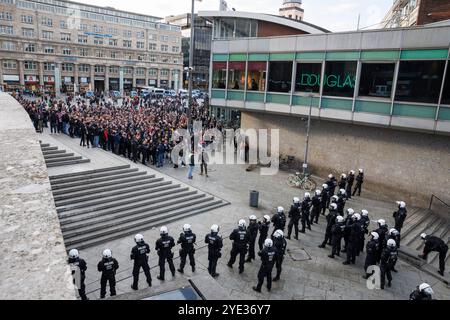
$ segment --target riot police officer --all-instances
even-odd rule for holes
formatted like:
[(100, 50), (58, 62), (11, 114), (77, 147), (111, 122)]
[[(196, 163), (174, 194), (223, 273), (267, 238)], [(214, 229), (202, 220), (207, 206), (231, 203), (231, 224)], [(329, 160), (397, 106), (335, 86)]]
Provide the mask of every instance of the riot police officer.
[(375, 231), (379, 236), (379, 246), (377, 254), (377, 263), (379, 263), (381, 258), (382, 253), (384, 246), (386, 236), (388, 232), (388, 227), (384, 219), (379, 219), (377, 222), (379, 227)]
[(422, 255), (418, 256), (426, 261), (426, 259), (429, 253), (435, 251), (439, 253), (439, 269), (438, 273), (442, 276), (444, 276), (446, 255), (448, 250), (448, 245), (440, 238), (422, 233), (421, 237), (425, 244)]
[(346, 227), (344, 231), (344, 247), (343, 251), (346, 251), (347, 249), (348, 241), (350, 230), (349, 226), (353, 221), (352, 216), (354, 215), (354, 211), (352, 208), (348, 208), (350, 209), (347, 209), (347, 215), (345, 218), (345, 225)]
[(358, 190), (358, 196), (361, 196), (362, 186), (362, 185), (364, 181), (364, 173), (363, 169), (359, 169), (359, 173), (357, 177), (356, 178), (356, 185), (353, 192), (352, 196), (356, 196), (355, 195)]
[(381, 257), (380, 265), (381, 279), (381, 289), (385, 289), (385, 279), (387, 276), (388, 282), (388, 287), (391, 287), (392, 280), (392, 276), (391, 272), (398, 258), (397, 246), (395, 240), (391, 239), (387, 241), (387, 246), (383, 251)]
[(263, 250), (258, 253), (261, 258), (261, 265), (258, 274), (258, 282), (256, 287), (252, 289), (258, 292), (261, 292), (261, 288), (265, 277), (267, 280), (267, 288), (270, 293), (272, 285), (272, 271), (275, 263), (277, 259), (277, 252), (273, 245), (273, 241), (270, 239), (266, 239), (265, 241)]
[(152, 284), (152, 280), (150, 272), (150, 268), (148, 262), (148, 255), (150, 252), (150, 248), (148, 244), (144, 242), (144, 238), (140, 233), (135, 236), (135, 241), (136, 245), (132, 248), (130, 258), (132, 260), (134, 260), (133, 273), (132, 271), (133, 279), (133, 283), (131, 287), (134, 290), (138, 290), (138, 284), (140, 268), (142, 268), (146, 277), (146, 281), (150, 287)]
[(366, 275), (362, 278), (367, 279), (372, 275), (367, 273), (367, 270), (369, 266), (371, 266), (376, 265), (377, 261), (377, 255), (379, 244), (378, 239), (379, 241), (379, 234), (375, 232), (371, 232), (371, 239), (367, 242), (366, 249), (366, 257), (364, 267), (366, 274)]
[(402, 201), (399, 201), (397, 202), (398, 206), (398, 210), (393, 213), (393, 217), (395, 220), (395, 225), (394, 227), (400, 234), (405, 220), (407, 216), (406, 203)]
[(238, 254), (239, 256), (239, 274), (243, 273), (244, 270), (245, 258), (248, 248), (249, 239), (249, 235), (247, 232), (246, 222), (243, 219), (238, 222), (238, 228), (233, 230), (230, 235), (230, 239), (233, 243), (231, 252), (230, 259), (227, 265), (228, 267), (232, 268), (235, 262)]
[(340, 256), (341, 246), (341, 240), (343, 236), (344, 230), (345, 229), (344, 218), (341, 216), (337, 216), (336, 221), (336, 223), (332, 226), (331, 231), (331, 232), (332, 253), (327, 257), (334, 258), (335, 258), (335, 255)]
[(272, 280), (276, 282), (280, 280), (280, 276), (282, 271), (282, 264), (284, 259), (285, 251), (286, 253), (287, 242), (285, 238), (284, 239), (284, 234), (282, 230), (276, 230), (272, 238), (272, 240), (277, 251), (276, 268), (277, 272), (276, 277)]
[(356, 257), (359, 252), (360, 240), (362, 229), (360, 222), (361, 217), (359, 213), (355, 213), (352, 217), (353, 222), (346, 227), (349, 228), (349, 233), (347, 247), (346, 249), (347, 257), (346, 261), (343, 263), (344, 265), (355, 264)]
[(276, 230), (280, 230), (284, 231), (286, 222), (286, 217), (284, 213), (284, 208), (280, 206), (280, 207), (277, 208), (277, 213), (272, 216), (271, 222), (273, 223), (274, 229), (272, 233), (272, 237)]
[(326, 244), (330, 242), (331, 240), (331, 231), (332, 227), (335, 223), (338, 214), (337, 213), (337, 206), (334, 202), (330, 205), (329, 214), (326, 216), (327, 224), (325, 235), (325, 238), (323, 242), (319, 247), (320, 248), (325, 248)]
[(212, 277), (216, 277), (220, 275), (216, 272), (217, 262), (221, 255), (221, 251), (223, 244), (222, 237), (218, 235), (219, 229), (219, 225), (211, 225), (211, 232), (205, 236), (205, 241), (208, 245), (208, 260), (209, 262), (208, 267), (208, 271)]
[(322, 199), (321, 198), (321, 194), (322, 192), (320, 190), (316, 190), (315, 193), (314, 197), (312, 199), (312, 203), (311, 201), (312, 207), (311, 214), (311, 218), (310, 220), (311, 224), (315, 224), (314, 223), (318, 224), (318, 220), (320, 215)]
[(305, 233), (306, 227), (306, 225), (310, 231), (311, 229), (310, 216), (311, 202), (312, 204), (310, 193), (305, 193), (304, 199), (301, 204), (301, 212), (302, 214), (301, 218), (302, 228), (301, 233)]
[(257, 222), (257, 218), (254, 214), (249, 217), (249, 225), (247, 231), (249, 234), (249, 249), (248, 256), (246, 262), (250, 262), (255, 259), (255, 246), (259, 227)]
[(288, 225), (288, 234), (287, 239), (291, 239), (291, 235), (293, 227), (295, 228), (295, 239), (298, 240), (298, 234), (299, 230), (298, 225), (300, 218), (301, 213), (300, 210), (301, 206), (300, 205), (300, 200), (298, 197), (294, 197), (293, 200), (293, 204), (290, 209), (288, 216), (290, 219), (290, 221)]
[(432, 296), (434, 293), (430, 285), (426, 283), (421, 283), (410, 295), (410, 300), (420, 301), (421, 300), (433, 300)]
[(360, 252), (362, 252), (364, 251), (365, 241), (365, 234), (366, 236), (369, 232), (368, 227), (369, 229), (370, 222), (369, 213), (366, 209), (362, 209), (364, 210), (361, 210), (361, 224), (363, 228), (363, 232), (362, 234), (360, 244), (361, 242), (360, 248)]
[(338, 209), (338, 214), (342, 215), (343, 217), (345, 205), (346, 203), (346, 196), (345, 191), (344, 189), (340, 189), (337, 201)]
[(344, 189), (345, 191), (347, 180), (347, 175), (343, 173), (341, 174), (341, 178), (338, 184), (338, 188), (340, 189)]
[(72, 274), (76, 273), (75, 272), (74, 268), (78, 268), (79, 269), (80, 281), (78, 291), (78, 292), (82, 301), (88, 300), (88, 299), (85, 292), (85, 273), (87, 269), (87, 265), (84, 259), (79, 258), (79, 253), (77, 249), (73, 249), (69, 251), (69, 256), (68, 263), (71, 265), (72, 269)]
[(330, 197), (334, 195), (335, 191), (335, 189), (337, 186), (337, 181), (333, 174), (331, 174), (328, 176), (328, 180), (326, 182), (327, 186), (328, 184), (328, 189)]
[(173, 277), (175, 276), (175, 267), (173, 261), (173, 254), (172, 249), (175, 245), (175, 241), (174, 241), (173, 237), (169, 236), (167, 227), (164, 226), (160, 228), (160, 238), (156, 242), (155, 249), (159, 257), (158, 263), (160, 268), (160, 274), (156, 277), (160, 280), (165, 281), (165, 265), (166, 259)]
[(269, 215), (265, 215), (263, 218), (263, 222), (258, 222), (259, 228), (259, 235), (260, 233), (258, 244), (259, 244), (259, 248), (260, 252), (263, 248), (263, 245), (265, 241), (267, 238), (271, 221), (271, 219)]
[(193, 272), (195, 272), (195, 260), (194, 253), (195, 255), (195, 250), (194, 246), (196, 242), (196, 235), (192, 232), (191, 227), (188, 223), (183, 226), (183, 233), (181, 233), (177, 242), (177, 243), (182, 245), (179, 253), (180, 255), (180, 266), (178, 270), (180, 273), (184, 273), (184, 268), (186, 261), (187, 256), (189, 256), (190, 264)]
[(119, 265), (116, 259), (112, 257), (112, 253), (110, 249), (104, 249), (102, 256), (103, 256), (102, 260), (98, 263), (97, 267), (98, 271), (102, 273), (101, 278), (101, 284), (100, 297), (101, 299), (105, 298), (106, 292), (106, 286), (109, 281), (110, 288), (110, 295), (115, 297), (116, 293), (115, 287), (116, 285), (116, 281), (115, 277), (116, 271), (119, 267)]
[(351, 199), (352, 188), (354, 183), (355, 177), (355, 171), (351, 170), (348, 175), (347, 178), (346, 190), (346, 194), (347, 200), (350, 199)]
[(323, 184), (322, 187), (323, 188), (321, 194), (321, 201), (322, 215), (325, 215), (326, 210), (328, 207), (329, 209), (331, 196), (329, 194), (328, 184)]

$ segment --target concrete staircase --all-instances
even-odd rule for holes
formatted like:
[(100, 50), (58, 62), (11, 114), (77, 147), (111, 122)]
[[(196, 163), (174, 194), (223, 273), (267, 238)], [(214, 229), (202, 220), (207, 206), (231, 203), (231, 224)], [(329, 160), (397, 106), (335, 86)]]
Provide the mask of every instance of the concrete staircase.
[(82, 249), (149, 229), (229, 204), (228, 202), (197, 190), (150, 175), (128, 165), (61, 175), (49, 177), (66, 247)]
[(41, 149), (43, 153), (47, 168), (48, 167), (55, 167), (71, 165), (91, 162), (89, 159), (84, 159), (80, 156), (77, 156), (73, 153), (66, 153), (66, 150), (58, 150), (58, 147), (52, 146), (49, 144), (41, 143)]
[(421, 233), (426, 233), (428, 235), (433, 235), (442, 239), (450, 246), (450, 221), (438, 215), (427, 209), (414, 209), (410, 214), (409, 212), (402, 231), (402, 235), (401, 246), (398, 253), (405, 259), (418, 267), (422, 270), (438, 278), (447, 284), (450, 280), (448, 273), (450, 266), (450, 254), (447, 254), (446, 263), (446, 272), (442, 278), (437, 272), (439, 269), (439, 258), (438, 254), (434, 252), (429, 254), (428, 261), (424, 261), (417, 256), (423, 252), (424, 244), (420, 237)]

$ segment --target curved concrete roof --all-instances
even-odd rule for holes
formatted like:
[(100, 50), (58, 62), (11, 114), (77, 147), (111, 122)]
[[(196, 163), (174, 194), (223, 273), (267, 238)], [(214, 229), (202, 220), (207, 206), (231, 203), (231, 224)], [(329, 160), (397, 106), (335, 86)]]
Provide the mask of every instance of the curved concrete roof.
[(330, 31), (315, 25), (302, 21), (294, 20), (279, 16), (267, 14), (235, 11), (199, 11), (198, 16), (206, 18), (235, 18), (250, 19), (264, 21), (273, 23), (297, 29), (310, 34), (317, 34), (330, 33)]

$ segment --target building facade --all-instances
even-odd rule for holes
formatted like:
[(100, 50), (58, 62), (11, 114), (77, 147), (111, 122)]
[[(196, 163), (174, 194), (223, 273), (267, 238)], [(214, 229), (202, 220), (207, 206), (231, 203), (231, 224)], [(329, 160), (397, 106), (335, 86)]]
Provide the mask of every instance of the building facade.
[(287, 18), (302, 21), (304, 17), (304, 10), (301, 6), (302, 4), (302, 0), (283, 0), (283, 4), (281, 8), (279, 10), (279, 15)]
[(26, 89), (32, 91), (54, 92), (58, 87), (62, 92), (105, 91), (122, 89), (126, 91), (145, 86), (176, 88), (175, 81), (181, 86), (183, 65), (181, 50), (181, 27), (159, 22), (160, 18), (116, 10), (112, 8), (105, 8), (66, 1), (48, 0), (0, 0), (0, 83), (5, 90)]
[(450, 26), (439, 26), (396, 29), (303, 35), (265, 38), (213, 39), (210, 95), (213, 115), (224, 120), (239, 114), (242, 129), (280, 129), (280, 154), (296, 157), (300, 169), (304, 158), (306, 129), (306, 120), (311, 109), (312, 119), (309, 163), (312, 173), (325, 176), (332, 172), (336, 174), (359, 168), (366, 168), (366, 186), (375, 192), (377, 197), (404, 199), (415, 205), (428, 205), (432, 193), (450, 201), (450, 193), (442, 188), (450, 178), (450, 72), (449, 63), (450, 41)]

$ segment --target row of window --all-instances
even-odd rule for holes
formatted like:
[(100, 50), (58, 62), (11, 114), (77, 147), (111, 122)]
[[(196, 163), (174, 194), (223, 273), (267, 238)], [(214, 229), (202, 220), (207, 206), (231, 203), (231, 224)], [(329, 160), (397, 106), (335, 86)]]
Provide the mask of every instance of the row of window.
[[(13, 70), (17, 69), (17, 61), (13, 60), (4, 60), (3, 63), (3, 69), (8, 70)], [(34, 61), (24, 61), (24, 70), (37, 70), (38, 63)], [(43, 71), (55, 71), (55, 63), (43, 62)], [(61, 66), (61, 70), (64, 72), (73, 72), (74, 68), (73, 64), (62, 63)], [(91, 71), (91, 65), (81, 64), (78, 67), (78, 71), (81, 72), (87, 73)], [(95, 73), (105, 73), (106, 67), (101, 65), (97, 65), (93, 67)], [(110, 74), (118, 74), (120, 70), (120, 67), (114, 66), (110, 66), (108, 70)], [(146, 68), (135, 68), (135, 74), (139, 76), (145, 76)], [(160, 77), (169, 76), (170, 70), (168, 69), (160, 69), (159, 71)], [(153, 68), (148, 70), (149, 76), (158, 76), (158, 69)], [(129, 67), (124, 67), (123, 70), (124, 74), (133, 74), (133, 68)], [(172, 75), (178, 74), (180, 72), (177, 70), (172, 70)]]
[[(244, 90), (246, 84), (247, 90), (256, 91), (266, 91), (266, 84), (268, 92), (290, 93), (293, 87), (296, 92), (310, 92), (319, 94), (322, 87), (323, 96), (332, 96), (353, 98), (355, 94), (355, 88), (359, 88), (356, 95), (366, 97), (391, 98), (393, 95), (396, 64), (391, 62), (381, 63), (362, 63), (360, 72), (357, 76), (357, 61), (325, 61), (324, 75), (322, 78), (322, 63), (296, 63), (296, 75), (292, 78), (294, 61), (248, 62), (246, 79), (246, 62), (229, 62), (228, 64), (228, 84), (227, 80), (227, 62), (213, 62), (213, 88), (240, 90)], [(397, 77), (396, 89), (394, 97), (396, 101), (403, 101), (429, 103), (438, 103), (444, 76), (445, 60), (400, 61)], [(443, 103), (450, 103), (450, 67), (446, 76), (446, 87), (443, 94)], [(296, 82), (292, 85), (292, 79)]]

